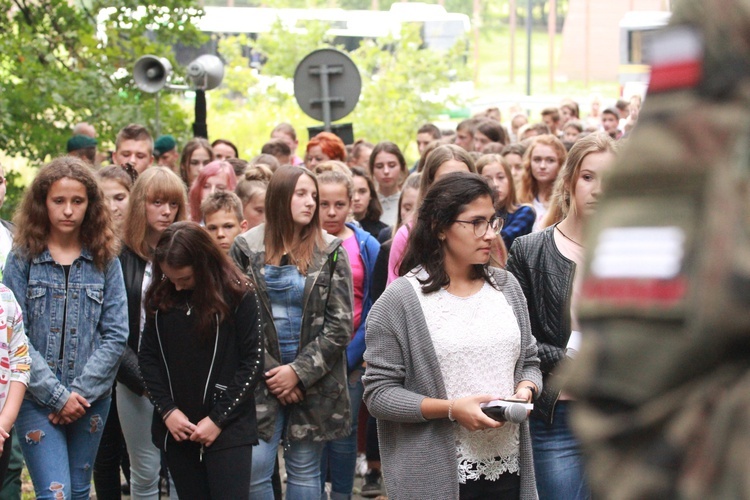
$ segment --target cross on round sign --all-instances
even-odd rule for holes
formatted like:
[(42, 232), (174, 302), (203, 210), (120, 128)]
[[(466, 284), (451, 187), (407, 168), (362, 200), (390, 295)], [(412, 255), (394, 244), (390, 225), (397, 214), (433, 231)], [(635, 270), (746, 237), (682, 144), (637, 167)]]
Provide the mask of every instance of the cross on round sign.
[(295, 97), (300, 107), (308, 116), (324, 122), (327, 127), (331, 122), (339, 120), (349, 114), (357, 104), (361, 90), (361, 78), (358, 69), (351, 59), (345, 53), (332, 49), (319, 49), (308, 54), (297, 66), (294, 76), (294, 89)]

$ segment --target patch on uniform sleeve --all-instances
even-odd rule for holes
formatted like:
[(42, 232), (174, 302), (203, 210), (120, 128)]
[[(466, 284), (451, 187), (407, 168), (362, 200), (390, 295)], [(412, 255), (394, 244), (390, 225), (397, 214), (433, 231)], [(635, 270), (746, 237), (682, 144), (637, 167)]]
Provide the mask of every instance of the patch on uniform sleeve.
[(663, 29), (650, 37), (646, 48), (648, 61), (651, 65), (651, 73), (648, 92), (657, 92), (696, 87), (700, 81), (702, 76), (703, 47), (704, 47), (702, 36), (694, 28), (686, 26), (676, 26)]
[(583, 295), (585, 299), (597, 301), (613, 302), (623, 305), (650, 306), (659, 305), (666, 306), (673, 305), (685, 296), (687, 289), (687, 284), (682, 272), (684, 255), (685, 237), (684, 231), (680, 227), (640, 227), (610, 228), (601, 232), (594, 252), (589, 275), (584, 282)]

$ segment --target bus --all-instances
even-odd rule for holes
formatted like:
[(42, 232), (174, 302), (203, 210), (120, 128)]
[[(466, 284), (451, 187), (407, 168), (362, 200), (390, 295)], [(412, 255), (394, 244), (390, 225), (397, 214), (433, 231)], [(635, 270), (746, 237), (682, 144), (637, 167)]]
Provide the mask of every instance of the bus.
[[(443, 6), (414, 2), (405, 3), (397, 2), (387, 11), (361, 10), (348, 10), (337, 8), (302, 9), (207, 6), (203, 8), (205, 15), (196, 23), (199, 30), (210, 35), (230, 35), (247, 34), (252, 40), (262, 33), (269, 32), (278, 20), (291, 33), (302, 33), (310, 22), (321, 22), (328, 26), (328, 34), (333, 38), (333, 42), (348, 51), (358, 48), (362, 40), (388, 37), (399, 38), (403, 24), (418, 24), (425, 47), (438, 50), (449, 50), (460, 40), (467, 40), (471, 28), (468, 15), (448, 12)], [(178, 53), (177, 58), (179, 62), (183, 57)], [(195, 54), (187, 54), (188, 59)]]
[[(304, 9), (282, 8), (203, 6), (204, 15), (194, 21), (199, 31), (209, 35), (209, 41), (200, 47), (192, 47), (177, 43), (173, 47), (177, 64), (186, 65), (200, 55), (207, 54), (218, 55), (218, 39), (223, 36), (246, 34), (252, 41), (261, 34), (271, 31), (275, 23), (280, 21), (286, 30), (292, 33), (304, 33), (311, 22), (320, 22), (326, 26), (334, 44), (350, 51), (357, 49), (362, 40), (389, 37), (399, 39), (404, 24), (415, 24), (419, 26), (424, 47), (436, 50), (449, 50), (459, 41), (464, 42), (464, 50), (468, 53), (468, 36), (471, 29), (468, 15), (448, 12), (443, 6), (414, 2), (396, 2), (388, 11), (368, 10), (347, 10), (339, 8)], [(106, 44), (106, 32), (100, 27), (116, 12), (116, 8), (103, 8), (98, 12), (97, 21), (99, 25), (97, 36)], [(258, 54), (253, 54), (249, 47), (243, 47), (243, 53), (249, 58), (251, 66), (259, 66)], [(142, 5), (132, 9), (130, 16), (134, 18), (142, 17), (147, 11)]]
[(649, 36), (662, 27), (666, 26), (671, 16), (671, 11), (630, 11), (624, 16), (619, 25), (620, 33), (620, 63), (618, 73), (621, 94), (625, 99), (635, 94), (644, 95), (648, 85), (650, 73), (650, 67), (646, 48)]

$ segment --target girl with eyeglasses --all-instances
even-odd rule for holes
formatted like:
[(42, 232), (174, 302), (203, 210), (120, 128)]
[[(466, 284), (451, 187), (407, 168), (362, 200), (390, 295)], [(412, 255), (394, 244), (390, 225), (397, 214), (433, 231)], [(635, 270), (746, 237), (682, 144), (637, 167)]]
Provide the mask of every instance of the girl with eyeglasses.
[(435, 182), (423, 198), (399, 272), (401, 276), (388, 287), (370, 311), (366, 335), (365, 401), (372, 415), (377, 418), (383, 476), (389, 496), (400, 498), (472, 499), (477, 498), (517, 499), (536, 498), (536, 492), (528, 424), (501, 423), (483, 414), (480, 403), (511, 397), (530, 402), (542, 386), (536, 344), (531, 332), (523, 294), (515, 278), (504, 270), (489, 266), (492, 245), (501, 227), (493, 205), (494, 193), (485, 180), (473, 173), (450, 173)]

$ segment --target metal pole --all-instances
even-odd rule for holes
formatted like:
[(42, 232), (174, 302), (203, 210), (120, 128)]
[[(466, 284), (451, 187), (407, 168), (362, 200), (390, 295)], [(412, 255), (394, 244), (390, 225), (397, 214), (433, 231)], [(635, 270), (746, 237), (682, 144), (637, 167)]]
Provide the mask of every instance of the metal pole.
[(590, 83), (590, 42), (591, 38), (590, 33), (590, 0), (585, 0), (585, 10), (584, 17), (585, 21), (584, 36), (584, 84), (586, 89), (589, 89)]
[(479, 64), (480, 48), (479, 50), (480, 38), (479, 34), (481, 19), (481, 14), (480, 16), (481, 9), (480, 0), (474, 0), (473, 5), (473, 27), (474, 49), (474, 63), (473, 82), (476, 87), (479, 83)]
[(161, 134), (160, 129), (160, 94), (161, 93), (157, 92), (155, 98), (155, 112), (156, 116), (155, 129), (157, 139)]
[(527, 47), (526, 82), (526, 94), (531, 97), (531, 71), (532, 51), (532, 47), (531, 43), (532, 39), (532, 0), (527, 0), (526, 32), (527, 38)]
[(207, 108), (206, 103), (205, 90), (201, 89), (197, 89), (195, 92), (195, 121), (193, 125), (193, 133), (194, 137), (202, 137), (208, 140), (207, 123)]
[(327, 65), (324, 64), (320, 66), (320, 75), (322, 99), (322, 106), (324, 126), (325, 131), (331, 132), (331, 111), (329, 87), (329, 77)]
[(554, 76), (555, 70), (554, 66), (555, 58), (555, 46), (556, 24), (556, 0), (550, 0), (548, 6), (549, 6), (548, 19), (548, 36), (549, 40), (548, 44), (549, 48), (549, 66), (548, 70), (549, 78), (549, 85), (550, 93), (554, 93)]
[(513, 84), (515, 83), (515, 49), (516, 27), (517, 20), (516, 17), (516, 0), (510, 0), (510, 21), (509, 19), (510, 27), (510, 83)]

